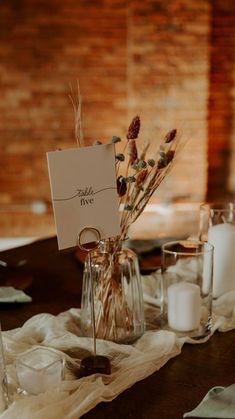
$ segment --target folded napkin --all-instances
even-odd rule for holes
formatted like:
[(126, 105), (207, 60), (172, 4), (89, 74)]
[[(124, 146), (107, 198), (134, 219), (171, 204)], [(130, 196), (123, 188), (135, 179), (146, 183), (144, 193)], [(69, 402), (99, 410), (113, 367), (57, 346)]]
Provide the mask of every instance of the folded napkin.
[(203, 399), (201, 403), (193, 410), (184, 414), (183, 417), (191, 417), (214, 418), (220, 418), (224, 419), (231, 418), (235, 418), (235, 384), (233, 384), (227, 388), (221, 387), (215, 387), (210, 390)]
[(0, 303), (27, 303), (32, 301), (32, 298), (26, 294), (25, 293), (24, 291), (17, 289), (11, 286), (6, 286), (4, 287), (0, 287)]

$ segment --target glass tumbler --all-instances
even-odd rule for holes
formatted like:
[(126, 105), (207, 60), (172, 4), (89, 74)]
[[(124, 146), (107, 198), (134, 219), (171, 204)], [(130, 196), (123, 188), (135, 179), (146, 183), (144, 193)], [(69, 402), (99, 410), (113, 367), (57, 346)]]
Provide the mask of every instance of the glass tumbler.
[(213, 285), (213, 298), (215, 299), (231, 291), (235, 290), (235, 204), (230, 202), (226, 203), (206, 203), (200, 206), (200, 234), (201, 240), (210, 242), (214, 247), (214, 262)]
[(175, 331), (180, 336), (188, 336), (192, 338), (199, 339), (204, 337), (210, 333), (212, 326), (212, 285), (213, 263), (213, 247), (211, 244), (198, 241), (186, 240), (165, 243), (162, 247), (162, 279), (161, 302), (161, 322), (164, 329)]

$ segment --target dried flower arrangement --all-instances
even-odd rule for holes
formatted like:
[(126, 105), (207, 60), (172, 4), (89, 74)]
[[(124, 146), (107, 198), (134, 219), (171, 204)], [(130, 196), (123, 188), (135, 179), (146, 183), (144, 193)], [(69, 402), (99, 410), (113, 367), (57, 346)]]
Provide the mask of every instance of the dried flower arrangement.
[[(117, 190), (119, 198), (119, 207), (122, 214), (120, 222), (121, 232), (120, 240), (124, 240), (127, 236), (128, 229), (132, 223), (134, 223), (143, 211), (152, 195), (153, 195), (171, 169), (180, 148), (180, 140), (176, 129), (173, 129), (166, 134), (159, 146), (155, 156), (147, 159), (147, 152), (150, 145), (149, 140), (144, 140), (138, 152), (137, 140), (139, 135), (141, 123), (139, 115), (133, 118), (128, 129), (125, 142), (122, 153), (116, 153), (116, 160)], [(71, 99), (74, 107), (75, 123), (75, 135), (78, 146), (84, 146), (84, 141), (82, 132), (81, 115), (81, 96), (78, 84), (77, 95), (71, 89)], [(110, 141), (115, 144), (121, 142), (121, 138), (117, 136), (113, 136)], [(125, 175), (121, 174), (124, 161), (126, 166)], [(96, 141), (93, 145), (101, 145), (102, 141)]]
[[(129, 304), (123, 291), (123, 282), (128, 289), (130, 278), (123, 278), (126, 274), (121, 273), (120, 262), (120, 251), (122, 242), (126, 238), (130, 225), (135, 222), (143, 211), (152, 196), (169, 172), (182, 145), (175, 128), (167, 133), (158, 147), (156, 155), (148, 159), (147, 154), (150, 144), (146, 139), (138, 148), (138, 140), (141, 122), (139, 116), (135, 116), (128, 129), (122, 153), (116, 153), (116, 164), (117, 190), (121, 215), (120, 223), (121, 233), (119, 237), (105, 244), (104, 253), (97, 251), (93, 251), (93, 265), (99, 267), (99, 271), (94, 275), (93, 290), (95, 311), (96, 333), (97, 337), (121, 342), (130, 341), (132, 337), (136, 335), (136, 316), (133, 312), (133, 299)], [(74, 107), (75, 123), (75, 134), (78, 146), (84, 146), (81, 124), (81, 97), (78, 85), (77, 96), (71, 91), (71, 99)], [(85, 313), (83, 317), (85, 335), (89, 335), (91, 328), (91, 321), (89, 324), (89, 304), (88, 297), (90, 284), (83, 286), (82, 306)], [(121, 143), (121, 138), (114, 135), (110, 141), (114, 144)], [(89, 282), (89, 271), (85, 265), (84, 281)], [(103, 144), (99, 140), (94, 145)]]
[[(140, 128), (140, 119), (137, 115), (132, 121), (127, 132), (127, 147), (126, 147), (128, 158), (127, 168), (125, 176), (119, 175), (120, 164), (117, 165), (117, 188), (120, 199), (120, 204), (123, 204), (123, 210), (121, 220), (121, 235), (123, 239), (126, 236), (130, 225), (136, 221), (146, 206), (149, 200), (163, 180), (171, 168), (178, 148), (179, 142), (176, 129), (171, 130), (164, 138), (154, 158), (146, 158), (146, 154), (149, 147), (149, 141), (145, 140), (139, 153), (137, 148), (136, 141), (138, 137)], [(124, 154), (118, 155), (115, 158), (123, 160)]]

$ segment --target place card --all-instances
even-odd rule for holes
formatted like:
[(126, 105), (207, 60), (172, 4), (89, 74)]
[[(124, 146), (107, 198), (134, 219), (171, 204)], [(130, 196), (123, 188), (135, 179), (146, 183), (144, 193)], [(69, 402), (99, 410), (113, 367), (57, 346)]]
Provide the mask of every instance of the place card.
[(84, 228), (91, 228), (85, 231), (82, 237), (83, 244), (97, 240), (97, 235), (93, 229), (98, 230), (101, 239), (103, 239), (116, 236), (120, 234), (120, 224), (118, 208), (118, 198), (116, 184), (115, 159), (115, 152), (113, 144), (107, 144), (74, 149), (59, 150), (47, 153), (47, 158), (53, 208), (57, 233), (58, 244), (59, 250), (70, 248), (78, 245), (78, 239), (79, 235)]

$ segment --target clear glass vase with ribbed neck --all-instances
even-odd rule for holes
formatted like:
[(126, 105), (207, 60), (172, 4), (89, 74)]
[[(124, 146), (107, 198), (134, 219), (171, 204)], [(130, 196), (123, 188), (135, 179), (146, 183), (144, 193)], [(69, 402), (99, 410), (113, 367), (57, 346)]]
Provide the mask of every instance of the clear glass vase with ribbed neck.
[(144, 315), (143, 296), (139, 266), (137, 255), (131, 249), (123, 247), (122, 242), (119, 237), (101, 241), (99, 247), (91, 252), (91, 267), (92, 279), (90, 276), (90, 271), (87, 258), (84, 265), (83, 284), (81, 306), (81, 327), (84, 336), (92, 336), (91, 303), (91, 288), (93, 285), (94, 306), (96, 337), (101, 339), (110, 340), (119, 343), (131, 343), (137, 340), (144, 332)]

